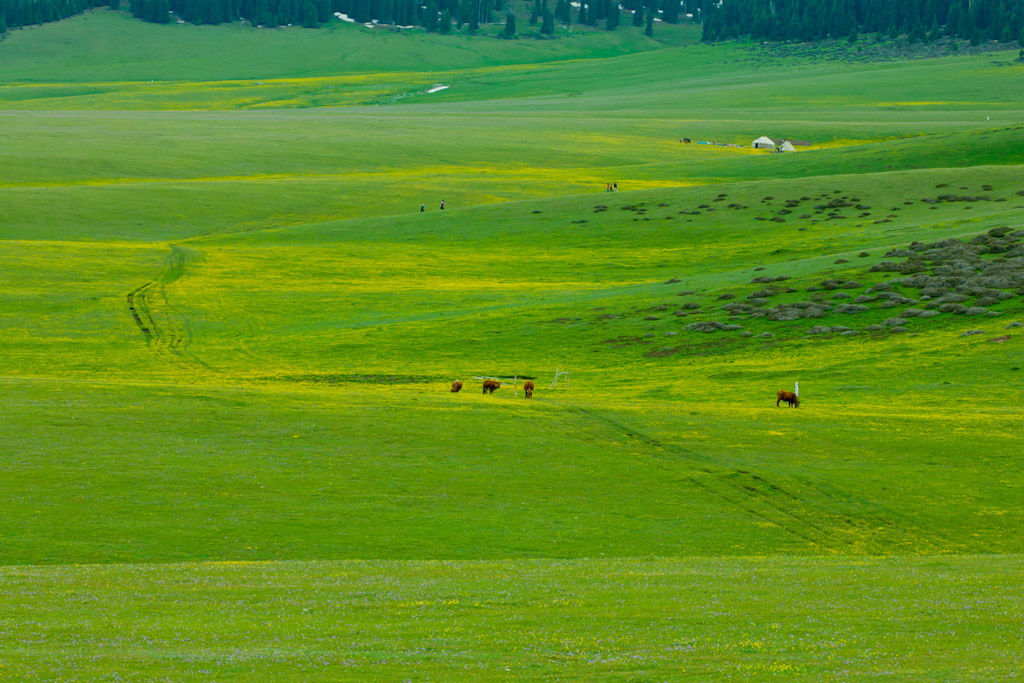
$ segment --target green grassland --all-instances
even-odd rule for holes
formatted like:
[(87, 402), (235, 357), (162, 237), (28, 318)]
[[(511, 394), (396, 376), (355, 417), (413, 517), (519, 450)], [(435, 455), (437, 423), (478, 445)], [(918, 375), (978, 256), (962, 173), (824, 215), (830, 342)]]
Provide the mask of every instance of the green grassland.
[(710, 558), (485, 562), (329, 562), (99, 566), (51, 568), (15, 567), (4, 572), (12, 625), (5, 631), (26, 646), (6, 651), (3, 673), (11, 678), (100, 680), (113, 671), (140, 680), (280, 679), (314, 681), (451, 680), (475, 681), (672, 680), (770, 681), (867, 680), (947, 681), (1011, 679), (1019, 668), (1021, 653), (1019, 559), (1002, 556), (933, 558)]
[[(827, 61), (749, 44), (695, 45), (695, 26), (659, 27), (655, 41), (633, 28), (514, 41), (334, 26), (322, 31), (148, 25), (105, 10), (9, 35), (0, 53), (0, 680), (833, 680), (968, 681), (1008, 679), (1020, 667), (1024, 392), (1024, 281), (1024, 98), (1017, 85), (1024, 68), (1007, 52), (881, 63), (859, 60), (848, 46)], [(781, 156), (679, 139), (746, 144), (761, 133), (811, 141), (812, 147)], [(520, 378), (481, 396), (478, 376)], [(800, 381), (798, 410), (770, 402)], [(549, 388), (556, 367), (572, 369), (572, 385)], [(536, 379), (536, 397), (524, 400), (521, 379)]]

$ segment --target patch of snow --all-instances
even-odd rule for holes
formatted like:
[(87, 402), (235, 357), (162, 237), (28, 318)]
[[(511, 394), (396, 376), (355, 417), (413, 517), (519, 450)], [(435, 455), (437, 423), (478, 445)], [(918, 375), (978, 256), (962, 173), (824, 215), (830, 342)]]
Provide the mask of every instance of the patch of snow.
[(355, 23), (355, 19), (351, 18), (347, 14), (339, 12), (334, 12), (334, 16), (342, 21), (350, 23)]
[(450, 85), (436, 84), (433, 87), (427, 90), (427, 94), (438, 92), (450, 88)]

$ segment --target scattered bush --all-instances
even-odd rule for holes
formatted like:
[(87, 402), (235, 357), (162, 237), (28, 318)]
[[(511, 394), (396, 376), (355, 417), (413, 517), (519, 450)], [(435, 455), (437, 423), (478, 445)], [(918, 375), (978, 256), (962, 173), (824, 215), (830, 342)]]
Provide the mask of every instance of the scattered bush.
[(707, 333), (719, 331), (727, 327), (726, 324), (715, 321), (704, 321), (700, 322), (692, 323), (685, 327), (686, 331), (691, 331)]

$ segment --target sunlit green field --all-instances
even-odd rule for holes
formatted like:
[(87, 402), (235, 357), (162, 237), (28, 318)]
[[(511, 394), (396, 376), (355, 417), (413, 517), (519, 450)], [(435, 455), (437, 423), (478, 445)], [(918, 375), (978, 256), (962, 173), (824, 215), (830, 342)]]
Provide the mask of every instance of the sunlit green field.
[[(816, 61), (748, 44), (696, 45), (698, 26), (663, 27), (654, 41), (628, 26), (611, 36), (588, 29), (547, 41), (398, 34), (340, 25), (321, 31), (147, 25), (106, 10), (8, 35), (0, 49), (0, 678), (15, 680), (831, 680), (967, 681), (1008, 679), (1020, 667), (1024, 478), (1021, 474), (1024, 342), (1024, 104), (1015, 52), (871, 63), (840, 45), (836, 60)], [(796, 153), (773, 155), (748, 149), (759, 134), (810, 141)], [(800, 382), (800, 408), (775, 407), (776, 392)], [(480, 394), (481, 376), (507, 380), (494, 395)], [(572, 373), (553, 388), (556, 368)]]

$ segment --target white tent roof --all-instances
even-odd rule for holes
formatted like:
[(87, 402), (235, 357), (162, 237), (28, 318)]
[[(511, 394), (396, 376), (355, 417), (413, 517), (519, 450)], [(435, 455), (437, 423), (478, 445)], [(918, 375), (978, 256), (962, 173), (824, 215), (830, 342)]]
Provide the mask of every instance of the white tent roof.
[(753, 148), (775, 148), (775, 144), (769, 137), (763, 136), (753, 142), (752, 145)]
[(780, 146), (780, 150), (784, 152), (796, 151), (796, 150), (792, 143), (787, 140)]

